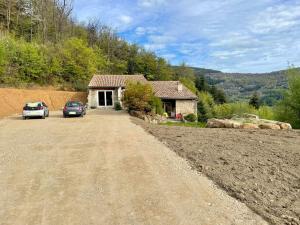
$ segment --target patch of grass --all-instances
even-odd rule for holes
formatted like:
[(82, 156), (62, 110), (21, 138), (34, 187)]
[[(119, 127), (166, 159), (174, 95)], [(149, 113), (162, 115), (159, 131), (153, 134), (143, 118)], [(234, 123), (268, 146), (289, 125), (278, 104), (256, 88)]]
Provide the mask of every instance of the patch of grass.
[(206, 124), (207, 123), (199, 122), (185, 122), (187, 123), (181, 122), (165, 122), (167, 123), (162, 123), (159, 125), (173, 126), (177, 126), (192, 127), (201, 128), (205, 128)]

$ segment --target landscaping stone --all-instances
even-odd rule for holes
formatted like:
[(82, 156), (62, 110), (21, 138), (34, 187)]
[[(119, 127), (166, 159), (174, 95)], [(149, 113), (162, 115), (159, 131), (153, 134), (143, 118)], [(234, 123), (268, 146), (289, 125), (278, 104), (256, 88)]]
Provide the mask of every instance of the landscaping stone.
[(261, 123), (263, 124), (259, 124), (259, 128), (264, 129), (281, 130), (280, 129), (282, 128), (280, 126), (274, 123)]
[(259, 126), (257, 124), (251, 123), (245, 123), (241, 125), (240, 128), (245, 129), (259, 129)]
[(225, 125), (224, 120), (216, 119), (209, 119), (206, 126), (208, 128), (226, 128)]
[(281, 129), (286, 130), (291, 130), (292, 128), (292, 127), (289, 123), (285, 123), (279, 122), (276, 124), (279, 125)]
[(259, 119), (259, 117), (253, 114), (243, 114), (243, 117), (239, 117), (236, 115), (230, 119), (220, 119), (212, 118), (214, 119), (209, 119), (207, 123), (207, 128), (228, 128), (255, 129), (267, 129), (278, 130), (280, 129), (285, 130), (289, 130), (293, 128), (290, 124), (282, 122), (263, 119)]

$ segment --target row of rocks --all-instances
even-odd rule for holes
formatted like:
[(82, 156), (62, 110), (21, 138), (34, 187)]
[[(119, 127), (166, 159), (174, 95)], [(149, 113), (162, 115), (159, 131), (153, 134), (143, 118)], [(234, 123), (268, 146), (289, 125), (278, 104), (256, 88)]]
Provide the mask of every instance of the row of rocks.
[(157, 114), (145, 114), (144, 112), (131, 110), (130, 112), (129, 110), (129, 113), (130, 115), (138, 118), (143, 120), (148, 123), (155, 124), (157, 124), (165, 122), (167, 120), (166, 117), (161, 116)]
[(234, 119), (209, 119), (206, 126), (208, 128), (225, 128), (246, 129), (264, 129), (281, 130), (279, 129), (285, 130), (289, 130), (293, 128), (290, 124), (277, 121), (265, 120), (260, 120), (259, 118), (255, 118), (249, 121), (249, 117), (247, 117), (248, 118), (247, 120), (243, 120), (243, 118), (238, 120)]

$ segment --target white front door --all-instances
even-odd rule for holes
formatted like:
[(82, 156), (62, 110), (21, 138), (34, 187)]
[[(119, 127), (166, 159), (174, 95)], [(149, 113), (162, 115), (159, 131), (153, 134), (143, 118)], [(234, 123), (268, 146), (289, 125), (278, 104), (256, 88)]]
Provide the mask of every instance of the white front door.
[(102, 90), (104, 91), (100, 90), (102, 91), (98, 91), (98, 106), (101, 107), (112, 107), (114, 104), (113, 95), (113, 91), (111, 90)]

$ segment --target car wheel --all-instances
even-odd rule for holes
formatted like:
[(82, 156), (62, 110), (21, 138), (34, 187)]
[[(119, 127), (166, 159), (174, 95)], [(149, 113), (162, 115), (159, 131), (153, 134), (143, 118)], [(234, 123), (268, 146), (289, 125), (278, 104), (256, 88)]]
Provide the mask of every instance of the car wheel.
[(23, 120), (26, 120), (28, 118), (25, 116), (23, 116)]

